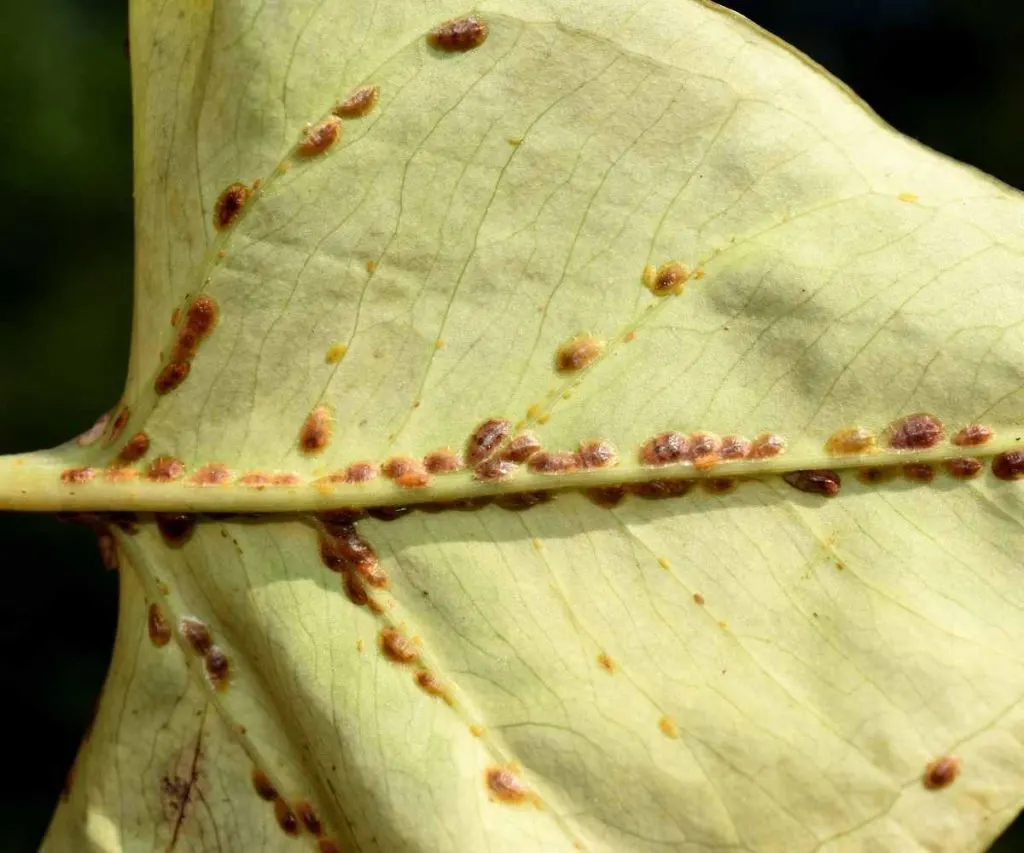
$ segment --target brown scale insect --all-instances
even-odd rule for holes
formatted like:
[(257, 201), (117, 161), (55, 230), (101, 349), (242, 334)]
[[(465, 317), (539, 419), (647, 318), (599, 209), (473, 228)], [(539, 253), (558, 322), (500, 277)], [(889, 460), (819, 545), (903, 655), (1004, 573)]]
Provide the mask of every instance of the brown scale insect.
[(875, 439), (873, 433), (861, 427), (851, 425), (832, 434), (826, 442), (825, 448), (832, 456), (853, 455), (867, 452), (874, 447)]
[(634, 484), (628, 487), (629, 493), (646, 500), (655, 500), (681, 497), (685, 495), (693, 488), (694, 484), (693, 480), (677, 479), (668, 480), (653, 480)]
[(970, 479), (975, 477), (982, 471), (984, 466), (982, 460), (975, 458), (966, 457), (947, 460), (944, 464), (946, 471), (955, 478), (960, 479)]
[(416, 469), (405, 472), (395, 479), (396, 484), (402, 488), (422, 488), (428, 486), (431, 481), (431, 477), (419, 464)]
[(298, 815), (301, 822), (308, 832), (315, 836), (320, 836), (323, 832), (322, 824), (310, 803), (306, 801), (300, 801), (295, 804), (295, 810)]
[(952, 440), (954, 445), (962, 447), (971, 447), (983, 445), (993, 438), (994, 432), (989, 428), (983, 425), (973, 424), (965, 427), (958, 431)]
[(199, 486), (213, 486), (225, 484), (231, 480), (231, 473), (226, 465), (218, 463), (211, 463), (200, 468), (192, 477), (190, 482)]
[(414, 676), (417, 684), (421, 689), (429, 695), (436, 697), (446, 697), (446, 691), (444, 687), (436, 678), (432, 673), (426, 670), (418, 670)]
[(465, 458), (468, 465), (475, 466), (493, 454), (501, 443), (507, 438), (511, 430), (511, 423), (504, 419), (489, 419), (478, 426), (471, 435), (467, 443)]
[(623, 501), (626, 496), (626, 491), (624, 487), (611, 486), (586, 489), (583, 494), (593, 503), (600, 507), (608, 509), (616, 507)]
[(689, 457), (697, 470), (707, 470), (715, 466), (719, 461), (720, 440), (713, 434), (705, 432), (696, 432), (690, 435), (689, 444)]
[(500, 458), (492, 458), (479, 463), (474, 469), (474, 479), (483, 482), (496, 482), (507, 479), (516, 471), (517, 467), (514, 463)]
[(118, 412), (113, 422), (110, 434), (106, 440), (106, 444), (112, 444), (116, 442), (125, 428), (130, 417), (130, 409), (127, 406)]
[(252, 775), (252, 781), (254, 789), (260, 798), (268, 802), (272, 802), (278, 799), (278, 793), (266, 773), (258, 769), (254, 769)]
[(345, 591), (350, 601), (357, 606), (363, 606), (367, 604), (369, 599), (368, 593), (359, 576), (355, 572), (350, 569), (346, 569), (343, 574)]
[(379, 86), (367, 84), (359, 87), (343, 101), (336, 104), (333, 110), (333, 114), (343, 119), (353, 119), (363, 117), (373, 110), (379, 99), (380, 90)]
[(598, 469), (614, 466), (618, 461), (618, 455), (616, 449), (608, 442), (598, 440), (581, 443), (575, 456), (578, 466), (582, 469)]
[(306, 455), (313, 455), (321, 453), (329, 444), (332, 432), (331, 418), (327, 408), (323, 406), (318, 406), (312, 410), (303, 423), (300, 429), (298, 442), (300, 452)]
[(424, 467), (429, 474), (441, 474), (454, 472), (462, 469), (462, 461), (458, 454), (448, 448), (444, 448), (433, 451), (425, 456), (423, 460)]
[(222, 691), (227, 687), (229, 671), (229, 661), (225, 653), (218, 647), (214, 645), (209, 648), (204, 656), (204, 665), (209, 679), (213, 687), (218, 691)]
[(150, 640), (155, 647), (161, 648), (167, 645), (171, 639), (171, 629), (165, 618), (161, 607), (156, 603), (151, 603), (148, 609), (147, 620), (147, 627)]
[(540, 504), (550, 502), (555, 498), (551, 491), (542, 491), (519, 492), (495, 496), (493, 500), (495, 505), (507, 511), (523, 511), (534, 507)]
[(279, 797), (274, 801), (274, 807), (275, 819), (285, 834), (294, 837), (300, 834), (301, 828), (297, 817), (294, 811), (283, 798)]
[(605, 348), (604, 342), (588, 335), (580, 335), (562, 344), (556, 352), (555, 365), (557, 371), (563, 373), (570, 373), (582, 370), (594, 363), (601, 355)]
[(342, 122), (338, 117), (331, 115), (314, 125), (307, 126), (300, 141), (296, 146), (296, 154), (303, 157), (311, 157), (319, 155), (325, 152), (337, 142), (341, 135), (342, 129)]
[(738, 483), (735, 478), (711, 478), (706, 480), (702, 481), (702, 486), (707, 493), (714, 495), (722, 495), (727, 494), (733, 491), (737, 488)]
[(936, 446), (944, 438), (944, 430), (940, 421), (930, 414), (924, 413), (916, 413), (900, 419), (891, 424), (888, 430), (888, 438), (890, 447), (897, 450), (919, 450), (926, 449)]
[(751, 453), (752, 443), (743, 436), (737, 436), (731, 435), (723, 438), (719, 449), (719, 456), (722, 461), (732, 461), (746, 459)]
[(420, 470), (424, 470), (421, 463), (417, 460), (406, 456), (398, 456), (387, 459), (381, 466), (381, 473), (386, 477), (396, 481), (403, 476)]
[(786, 440), (781, 436), (769, 433), (762, 433), (755, 438), (750, 449), (749, 458), (754, 459), (764, 459), (773, 458), (783, 454), (786, 448)]
[(958, 778), (961, 770), (962, 762), (957, 756), (944, 756), (927, 764), (922, 780), (924, 787), (930, 790), (938, 790), (948, 787)]
[(488, 30), (486, 23), (476, 16), (468, 16), (463, 18), (448, 20), (432, 29), (427, 37), (427, 42), (430, 47), (445, 52), (465, 52), (481, 46), (487, 38)]
[(383, 629), (379, 635), (380, 647), (385, 656), (395, 662), (404, 664), (416, 661), (419, 656), (419, 651), (416, 645), (407, 637), (398, 631), (391, 629)]
[(578, 462), (575, 454), (563, 452), (554, 452), (540, 451), (532, 456), (528, 463), (529, 469), (535, 473), (547, 475), (554, 475), (571, 473), (577, 470)]
[(345, 483), (364, 483), (372, 480), (378, 475), (375, 466), (368, 462), (358, 462), (348, 466), (345, 471)]
[(910, 463), (902, 466), (902, 471), (907, 480), (918, 483), (930, 483), (935, 479), (936, 473), (934, 466), (926, 463)]
[(320, 839), (318, 842), (318, 847), (317, 849), (318, 853), (341, 853), (341, 848), (333, 841), (329, 839)]
[(689, 268), (678, 262), (673, 261), (665, 264), (656, 270), (652, 267), (645, 267), (642, 279), (644, 285), (655, 297), (661, 297), (680, 294), (691, 274)]
[(688, 459), (690, 447), (688, 438), (677, 432), (666, 432), (652, 438), (642, 445), (639, 454), (639, 460), (643, 465), (652, 466), (662, 466), (681, 462)]
[(191, 363), (187, 361), (182, 362), (174, 361), (167, 364), (158, 374), (154, 382), (154, 389), (155, 393), (162, 396), (174, 390), (182, 384), (189, 375), (191, 368)]
[(88, 467), (65, 469), (61, 474), (61, 481), (66, 484), (74, 484), (79, 485), (87, 483), (95, 477), (96, 473), (95, 469)]
[(300, 484), (300, 478), (296, 474), (288, 472), (277, 472), (270, 475), (269, 482), (270, 485), (280, 487), (288, 487)]
[(541, 449), (541, 443), (535, 434), (531, 432), (524, 432), (513, 438), (501, 454), (502, 458), (510, 462), (520, 464), (526, 462), (530, 457)]
[(139, 460), (148, 452), (150, 445), (150, 441), (146, 433), (141, 431), (134, 434), (120, 451), (117, 458), (120, 463), (131, 463)]
[(187, 542), (191, 537), (195, 529), (197, 520), (194, 515), (178, 513), (156, 513), (154, 517), (158, 529), (165, 544), (174, 547), (179, 547)]
[(184, 475), (185, 471), (185, 466), (181, 461), (175, 458), (167, 456), (161, 456), (154, 460), (147, 472), (147, 478), (155, 482), (170, 482), (178, 479)]
[(898, 475), (899, 471), (895, 466), (887, 466), (877, 467), (873, 466), (864, 468), (858, 470), (857, 475), (859, 481), (866, 485), (876, 485), (893, 480)]
[(222, 191), (215, 204), (213, 216), (213, 223), (216, 230), (222, 230), (228, 227), (237, 217), (241, 213), (242, 209), (251, 196), (251, 190), (245, 184), (236, 182), (231, 184)]
[(239, 484), (248, 487), (262, 489), (271, 484), (271, 476), (262, 472), (248, 472), (239, 479)]
[(530, 798), (530, 792), (527, 786), (512, 769), (499, 767), (487, 768), (485, 775), (487, 787), (497, 799), (507, 803), (522, 803)]
[(404, 506), (395, 505), (391, 506), (379, 506), (367, 508), (367, 514), (371, 517), (378, 520), (387, 522), (396, 520), (412, 512), (413, 508), (409, 506)]
[(183, 617), (179, 624), (179, 630), (182, 636), (196, 655), (205, 656), (212, 646), (212, 637), (206, 624), (199, 620), (191, 617)]
[(1006, 481), (1012, 481), (1024, 479), (1024, 451), (1016, 450), (997, 455), (992, 462), (992, 473), (999, 479)]
[(207, 295), (201, 294), (194, 299), (187, 309), (185, 327), (179, 336), (177, 343), (177, 355), (180, 360), (190, 359), (195, 356), (199, 344), (211, 334), (218, 320), (218, 309), (215, 301)]
[(829, 470), (803, 470), (793, 472), (783, 476), (784, 481), (792, 487), (803, 492), (820, 495), (827, 497), (834, 497), (839, 494), (841, 487), (841, 478), (837, 472)]

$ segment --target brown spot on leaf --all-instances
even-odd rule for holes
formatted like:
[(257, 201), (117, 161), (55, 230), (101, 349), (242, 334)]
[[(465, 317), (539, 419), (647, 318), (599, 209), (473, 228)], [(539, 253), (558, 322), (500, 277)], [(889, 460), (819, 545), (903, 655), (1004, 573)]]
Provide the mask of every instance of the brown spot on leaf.
[(95, 469), (88, 466), (63, 470), (60, 477), (62, 483), (79, 485), (87, 483), (95, 477), (96, 473)]
[(239, 479), (239, 484), (248, 487), (262, 489), (271, 484), (271, 478), (269, 474), (262, 472), (248, 472)]
[(579, 467), (583, 469), (599, 469), (614, 466), (618, 460), (617, 451), (611, 443), (604, 441), (596, 440), (582, 443), (576, 454), (576, 460)]
[(287, 472), (276, 472), (270, 475), (269, 484), (276, 487), (289, 487), (299, 485), (300, 479), (295, 473)]
[(154, 390), (159, 395), (164, 395), (175, 389), (183, 383), (190, 373), (191, 365), (189, 361), (177, 362), (169, 362), (157, 376), (154, 382)]
[(278, 793), (266, 773), (258, 769), (254, 769), (252, 775), (252, 781), (254, 789), (260, 798), (269, 802), (275, 801), (278, 797)]
[(430, 484), (432, 478), (421, 464), (417, 463), (417, 467), (412, 470), (406, 471), (395, 479), (396, 484), (402, 488), (423, 488)]
[(803, 492), (821, 495), (827, 497), (834, 497), (840, 493), (841, 481), (839, 474), (830, 470), (801, 470), (784, 475), (783, 480), (792, 487)]
[(204, 663), (207, 674), (212, 686), (218, 691), (222, 691), (227, 687), (230, 667), (228, 658), (222, 649), (216, 646), (211, 646), (204, 655)]
[(423, 691), (432, 696), (442, 698), (448, 698), (447, 693), (444, 687), (430, 671), (426, 670), (418, 670), (414, 676), (417, 684)]
[(665, 736), (671, 739), (678, 739), (680, 736), (679, 728), (675, 721), (671, 718), (663, 715), (659, 721), (659, 728)]
[(602, 508), (613, 508), (623, 501), (626, 495), (626, 491), (624, 487), (612, 486), (586, 489), (583, 494), (593, 503)]
[(320, 454), (327, 446), (330, 440), (332, 430), (330, 414), (325, 406), (318, 406), (312, 410), (303, 423), (299, 432), (299, 450), (306, 455)]
[(526, 462), (530, 457), (541, 449), (541, 443), (535, 434), (531, 432), (524, 432), (514, 437), (502, 453), (502, 458), (508, 461), (520, 464)]
[(689, 438), (689, 456), (695, 467), (699, 470), (707, 470), (715, 466), (719, 461), (719, 455), (720, 441), (716, 435), (706, 432), (694, 432)]
[(685, 496), (693, 487), (694, 481), (685, 479), (668, 479), (664, 480), (655, 480), (633, 484), (627, 488), (631, 494), (646, 500), (655, 500), (672, 498)]
[(427, 42), (432, 48), (446, 52), (465, 52), (481, 46), (487, 38), (488, 30), (486, 23), (478, 17), (472, 15), (463, 18), (448, 20), (432, 29), (427, 37)]
[(926, 767), (922, 780), (924, 787), (930, 790), (939, 790), (947, 787), (953, 783), (959, 776), (962, 764), (961, 760), (956, 756), (944, 756), (929, 763)]
[(610, 674), (614, 674), (617, 668), (615, 663), (606, 653), (602, 652), (597, 656), (597, 662), (604, 670)]
[(192, 483), (199, 486), (213, 486), (225, 484), (231, 479), (231, 473), (226, 465), (219, 463), (210, 463), (200, 468), (191, 478)]
[(298, 815), (301, 822), (308, 832), (315, 836), (320, 836), (323, 832), (322, 824), (310, 803), (306, 801), (300, 801), (295, 804), (295, 810)]
[(334, 364), (340, 361), (344, 357), (347, 352), (347, 346), (344, 344), (338, 343), (331, 346), (326, 352), (324, 358), (325, 362), (329, 364)]
[(650, 439), (641, 446), (639, 454), (639, 460), (643, 465), (652, 466), (662, 466), (681, 462), (688, 458), (690, 445), (688, 439), (678, 432), (665, 432)]
[(169, 642), (171, 638), (171, 629), (164, 616), (162, 609), (158, 603), (151, 603), (148, 609), (147, 624), (149, 638), (153, 645), (159, 648), (166, 646)]
[(345, 471), (345, 482), (351, 484), (368, 482), (374, 479), (377, 475), (376, 467), (372, 463), (366, 462), (357, 462), (348, 466)]
[(462, 461), (459, 455), (448, 448), (444, 448), (433, 451), (425, 456), (423, 462), (426, 471), (431, 474), (441, 474), (454, 472), (462, 469)]
[(1006, 481), (1014, 481), (1024, 478), (1024, 451), (1017, 450), (1001, 454), (994, 458), (992, 464), (992, 472), (999, 479)]
[(737, 436), (731, 435), (723, 438), (719, 449), (719, 456), (722, 461), (732, 461), (746, 459), (751, 453), (752, 443), (743, 436)]
[(571, 473), (577, 470), (578, 463), (576, 455), (572, 453), (540, 451), (532, 456), (528, 463), (529, 469), (535, 473), (547, 475), (554, 475)]
[(296, 147), (296, 153), (303, 157), (311, 157), (321, 154), (329, 149), (339, 139), (342, 129), (342, 122), (335, 116), (331, 115), (316, 124), (307, 126), (304, 131), (303, 135)]
[(551, 491), (527, 491), (495, 496), (493, 501), (496, 506), (508, 511), (522, 511), (530, 509), (542, 503), (547, 503), (555, 498)]
[(386, 477), (393, 480), (397, 480), (404, 475), (418, 470), (422, 470), (422, 466), (419, 461), (410, 457), (402, 456), (389, 458), (381, 467), (381, 473)]
[(370, 517), (387, 522), (396, 520), (412, 512), (412, 507), (397, 505), (379, 506), (367, 508), (367, 513)]
[(993, 437), (994, 433), (992, 429), (982, 425), (975, 424), (964, 427), (953, 437), (952, 441), (956, 446), (967, 447), (979, 446), (985, 444)]
[(895, 466), (872, 466), (864, 468), (858, 470), (857, 477), (864, 485), (876, 485), (893, 480), (898, 475), (899, 471)]
[(755, 438), (751, 446), (749, 456), (752, 459), (764, 459), (773, 458), (783, 454), (786, 448), (786, 439), (776, 434), (768, 433), (762, 433)]
[(478, 426), (471, 435), (468, 441), (465, 456), (468, 465), (474, 466), (493, 454), (497, 448), (508, 436), (511, 430), (511, 425), (509, 421), (504, 419), (489, 419)]
[(379, 100), (380, 86), (367, 84), (359, 87), (343, 101), (335, 105), (333, 112), (338, 117), (351, 119), (363, 117), (373, 110)]
[(717, 495), (722, 495), (727, 494), (735, 490), (737, 486), (737, 480), (734, 478), (710, 478), (702, 482), (704, 490), (710, 494)]
[(945, 468), (950, 475), (958, 479), (970, 479), (977, 476), (983, 469), (983, 463), (980, 459), (974, 458), (954, 458), (945, 462)]
[(379, 634), (380, 647), (385, 656), (398, 663), (410, 663), (418, 659), (419, 653), (417, 646), (405, 635), (394, 629), (383, 629)]
[(830, 454), (838, 456), (859, 454), (869, 452), (875, 445), (875, 436), (868, 430), (858, 426), (850, 426), (837, 431), (830, 436), (826, 442), (825, 448)]
[(905, 477), (912, 482), (921, 483), (931, 483), (935, 478), (936, 474), (934, 466), (926, 463), (914, 463), (901, 466)]
[(933, 447), (943, 440), (944, 430), (940, 421), (930, 414), (924, 413), (916, 413), (900, 419), (891, 424), (888, 429), (888, 444), (895, 450), (919, 450)]
[(126, 426), (130, 417), (130, 409), (126, 407), (120, 410), (114, 419), (110, 434), (105, 442), (109, 445), (116, 442), (119, 438)]
[(194, 515), (178, 513), (156, 513), (155, 520), (160, 534), (166, 544), (173, 547), (179, 547), (190, 539), (196, 526), (196, 519)]
[(212, 638), (209, 630), (205, 623), (193, 617), (183, 617), (179, 624), (179, 630), (183, 638), (197, 655), (205, 655), (210, 649), (212, 645)]
[(131, 463), (139, 460), (148, 452), (150, 445), (150, 441), (146, 433), (140, 431), (133, 435), (127, 442), (118, 455), (118, 461), (124, 463)]
[(702, 606), (705, 604), (705, 599), (703, 595), (696, 591), (693, 595), (693, 599), (696, 604)]
[(508, 478), (516, 471), (517, 467), (514, 463), (495, 457), (486, 460), (478, 464), (474, 469), (474, 479), (483, 482), (497, 482)]
[(294, 811), (283, 798), (279, 797), (274, 802), (274, 813), (276, 821), (286, 835), (294, 837), (300, 835), (301, 827)]
[(213, 219), (213, 224), (217, 230), (221, 230), (229, 226), (238, 216), (251, 195), (250, 189), (244, 184), (236, 182), (231, 184), (222, 191), (215, 204)]
[(147, 478), (155, 482), (168, 482), (176, 480), (183, 476), (185, 472), (185, 468), (182, 462), (175, 458), (167, 456), (161, 456), (154, 460), (147, 472)]
[(367, 604), (369, 597), (366, 589), (359, 575), (354, 571), (350, 569), (345, 569), (343, 575), (345, 592), (350, 601), (357, 606), (363, 606)]
[(485, 776), (487, 787), (497, 799), (507, 803), (521, 803), (531, 798), (529, 789), (518, 775), (510, 768), (495, 767), (487, 769)]
[(580, 335), (566, 342), (559, 347), (555, 359), (555, 367), (560, 372), (566, 373), (579, 371), (589, 366), (597, 360), (604, 351), (605, 343), (591, 336), (587, 335)]

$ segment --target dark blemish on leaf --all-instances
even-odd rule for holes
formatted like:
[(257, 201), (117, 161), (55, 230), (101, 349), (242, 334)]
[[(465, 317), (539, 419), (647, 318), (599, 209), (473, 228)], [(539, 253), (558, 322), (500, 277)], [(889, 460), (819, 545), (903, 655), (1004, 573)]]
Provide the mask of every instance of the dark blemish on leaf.
[(91, 445), (101, 437), (111, 417), (111, 412), (106, 412), (98, 418), (96, 422), (87, 430), (79, 435), (75, 440), (77, 445), (83, 447)]
[(977, 476), (983, 469), (983, 463), (980, 459), (972, 458), (956, 458), (948, 460), (944, 463), (947, 472), (956, 479), (970, 479)]
[(956, 756), (944, 756), (927, 764), (922, 780), (924, 787), (930, 790), (938, 790), (943, 789), (955, 782), (961, 771), (962, 761)]
[(618, 463), (618, 455), (616, 449), (609, 442), (597, 440), (581, 443), (576, 455), (577, 464), (582, 469), (597, 469), (611, 467)]
[(162, 456), (154, 460), (147, 472), (147, 478), (155, 482), (168, 482), (176, 480), (183, 476), (185, 472), (185, 468), (182, 462), (175, 458), (167, 456)]
[(352, 569), (346, 569), (343, 574), (345, 591), (350, 601), (358, 606), (362, 606), (366, 605), (369, 599), (368, 593), (359, 576)]
[(421, 689), (429, 695), (436, 697), (448, 699), (447, 692), (444, 687), (431, 672), (424, 670), (419, 670), (414, 677), (417, 684)]
[(209, 630), (205, 623), (193, 617), (183, 617), (179, 624), (179, 630), (182, 636), (195, 653), (202, 656), (208, 652), (212, 646), (212, 638)]
[(858, 479), (865, 485), (878, 485), (892, 480), (898, 475), (899, 471), (895, 466), (871, 466), (859, 470), (857, 474)]
[(479, 463), (474, 469), (474, 479), (483, 482), (495, 482), (507, 479), (517, 470), (517, 466), (512, 462), (499, 458), (492, 458)]
[(318, 406), (312, 410), (303, 423), (299, 432), (299, 446), (300, 452), (306, 455), (313, 455), (321, 453), (328, 446), (331, 436), (332, 430), (330, 414), (325, 406)]
[(127, 424), (130, 417), (130, 409), (127, 406), (119, 411), (113, 422), (111, 432), (106, 441), (108, 445), (116, 442), (119, 438)]
[(508, 461), (520, 464), (526, 462), (530, 457), (541, 449), (541, 443), (535, 434), (531, 432), (524, 432), (514, 437), (501, 454), (502, 458)]
[(586, 489), (583, 494), (593, 503), (600, 507), (609, 509), (617, 506), (626, 497), (626, 491), (624, 487), (608, 486), (610, 487), (602, 487)]
[(336, 525), (351, 525), (360, 520), (366, 517), (365, 509), (353, 507), (344, 507), (336, 509), (324, 511), (316, 514), (320, 521), (329, 526)]
[(597, 657), (598, 664), (607, 672), (610, 674), (615, 674), (617, 667), (613, 660), (605, 653), (601, 652)]
[(301, 828), (297, 817), (294, 811), (283, 798), (279, 797), (274, 801), (274, 812), (276, 821), (286, 835), (294, 837), (300, 834)]
[(419, 653), (417, 646), (405, 635), (394, 629), (383, 629), (379, 635), (380, 647), (385, 656), (398, 663), (410, 663), (418, 659)]
[(669, 480), (655, 480), (634, 484), (628, 487), (629, 493), (646, 500), (655, 500), (681, 497), (685, 495), (692, 489), (694, 484), (692, 480), (677, 479)]
[(826, 450), (832, 455), (838, 456), (860, 454), (870, 451), (875, 446), (875, 436), (868, 430), (858, 426), (850, 426), (833, 433), (826, 442)]
[(348, 466), (345, 471), (345, 482), (351, 484), (368, 482), (372, 480), (378, 475), (375, 467), (372, 463), (366, 462), (358, 462)]
[(500, 419), (490, 419), (479, 425), (471, 435), (468, 441), (465, 456), (468, 465), (475, 466), (493, 454), (497, 448), (508, 436), (511, 430), (511, 425), (508, 420)]
[(964, 447), (972, 447), (982, 445), (986, 443), (993, 437), (994, 433), (990, 428), (982, 425), (975, 424), (967, 426), (962, 429), (953, 437), (952, 441), (954, 445)]
[(715, 466), (720, 460), (719, 454), (720, 440), (713, 434), (705, 432), (694, 432), (689, 438), (689, 458), (698, 470), (707, 470)]
[(116, 543), (113, 536), (110, 532), (108, 527), (96, 527), (97, 544), (102, 563), (108, 570), (115, 571), (119, 569), (119, 562), (116, 547)]
[(187, 542), (193, 534), (196, 524), (196, 519), (195, 515), (176, 513), (156, 513), (154, 519), (163, 540), (168, 546), (179, 547)]
[(278, 797), (278, 793), (268, 777), (262, 770), (254, 769), (252, 776), (253, 787), (260, 798), (269, 802), (275, 801)]
[(308, 832), (315, 836), (320, 836), (323, 832), (322, 824), (310, 803), (306, 801), (300, 801), (295, 804), (295, 810), (300, 818), (301, 822)]
[(151, 603), (148, 609), (147, 624), (149, 638), (153, 645), (159, 648), (166, 646), (169, 642), (171, 638), (171, 629), (164, 616), (162, 609), (158, 603)]
[(139, 460), (148, 452), (150, 445), (150, 441), (146, 433), (140, 431), (133, 435), (122, 449), (118, 455), (118, 461), (124, 463), (131, 463)]
[(642, 279), (644, 286), (654, 295), (658, 297), (677, 295), (683, 291), (686, 282), (690, 276), (690, 270), (684, 265), (675, 261), (665, 264), (656, 270), (652, 266), (645, 267)]
[(204, 294), (196, 297), (188, 307), (186, 317), (186, 324), (178, 338), (175, 353), (172, 360), (181, 361), (189, 360), (197, 354), (199, 344), (207, 338), (213, 332), (218, 320), (218, 310), (215, 300)]
[(218, 646), (211, 646), (204, 656), (204, 663), (207, 674), (212, 686), (219, 691), (223, 691), (228, 684), (229, 668), (229, 661), (225, 653)]
[(341, 560), (355, 567), (365, 567), (375, 565), (378, 561), (377, 555), (368, 541), (357, 532), (353, 524), (349, 523), (329, 523), (325, 529), (335, 553)]
[(226, 465), (218, 463), (212, 463), (204, 466), (197, 471), (191, 478), (192, 483), (199, 486), (213, 486), (225, 484), (231, 480), (231, 473)]
[(535, 473), (547, 475), (554, 475), (571, 473), (577, 470), (578, 464), (576, 455), (572, 453), (540, 451), (532, 456), (528, 463), (529, 469)]
[(702, 606), (705, 604), (705, 599), (703, 595), (696, 591), (693, 595), (693, 599), (696, 604)]
[(96, 473), (95, 469), (88, 467), (67, 469), (62, 472), (60, 478), (63, 483), (80, 485), (87, 483), (95, 477)]
[(441, 474), (454, 472), (462, 469), (462, 461), (459, 455), (453, 451), (447, 448), (439, 449), (427, 454), (424, 458), (423, 463), (427, 472), (431, 474)]
[(363, 85), (356, 89), (349, 97), (335, 105), (333, 112), (337, 117), (351, 119), (363, 117), (373, 110), (379, 100), (380, 86), (372, 85)]
[(557, 351), (555, 359), (555, 366), (557, 371), (564, 373), (576, 372), (584, 369), (594, 363), (604, 351), (605, 343), (590, 335), (580, 335), (562, 344)]
[(431, 30), (427, 37), (427, 41), (430, 47), (445, 52), (465, 52), (478, 47), (484, 43), (488, 34), (488, 28), (484, 21), (475, 16), (468, 16), (463, 18), (450, 20), (443, 23)]
[(801, 470), (784, 475), (783, 480), (792, 487), (803, 492), (821, 495), (827, 497), (834, 497), (839, 494), (841, 486), (841, 479), (837, 472), (829, 470)]
[(722, 495), (727, 494), (735, 490), (737, 486), (737, 480), (734, 478), (710, 478), (702, 482), (703, 489), (710, 494), (717, 495)]
[(231, 184), (222, 191), (216, 202), (213, 217), (213, 225), (217, 230), (221, 230), (229, 226), (239, 214), (251, 195), (250, 189), (244, 184), (236, 182)]
[(943, 440), (944, 432), (943, 425), (933, 416), (926, 413), (916, 413), (896, 421), (888, 428), (888, 443), (893, 449), (902, 450), (919, 450), (933, 447)]
[(394, 521), (412, 512), (412, 507), (406, 506), (379, 506), (367, 508), (367, 514), (373, 518), (382, 521)]
[(110, 522), (129, 535), (135, 535), (139, 531), (136, 514), (132, 512), (118, 512), (109, 514)]
[(495, 496), (493, 501), (496, 506), (508, 511), (522, 511), (530, 509), (540, 504), (550, 502), (555, 498), (551, 491), (527, 491)]
[(750, 451), (749, 458), (754, 459), (764, 459), (773, 458), (783, 454), (786, 448), (786, 440), (781, 436), (770, 433), (762, 433), (755, 438), (751, 446)]
[(311, 157), (321, 154), (329, 149), (341, 137), (342, 123), (337, 117), (332, 115), (314, 125), (307, 126), (300, 141), (296, 147), (296, 153), (303, 157)]
[(678, 432), (666, 432), (650, 439), (640, 448), (639, 457), (641, 464), (648, 466), (662, 466), (681, 462), (688, 458), (689, 452), (689, 440)]
[(186, 361), (181, 362), (175, 361), (167, 364), (159, 373), (154, 381), (154, 390), (159, 395), (165, 395), (180, 386), (189, 375), (191, 367), (190, 362)]
[(910, 481), (918, 483), (931, 483), (935, 478), (936, 474), (934, 466), (926, 463), (910, 463), (902, 466), (903, 475)]
[(1006, 481), (1014, 481), (1024, 478), (1024, 451), (1017, 450), (1001, 454), (994, 458), (992, 464), (992, 472), (999, 479)]
[(751, 453), (752, 444), (749, 440), (742, 436), (735, 436), (731, 435), (723, 438), (719, 450), (719, 456), (722, 461), (731, 461), (746, 459)]
[(517, 774), (508, 768), (493, 767), (487, 769), (485, 776), (487, 787), (498, 800), (508, 803), (521, 803), (531, 798), (529, 790)]

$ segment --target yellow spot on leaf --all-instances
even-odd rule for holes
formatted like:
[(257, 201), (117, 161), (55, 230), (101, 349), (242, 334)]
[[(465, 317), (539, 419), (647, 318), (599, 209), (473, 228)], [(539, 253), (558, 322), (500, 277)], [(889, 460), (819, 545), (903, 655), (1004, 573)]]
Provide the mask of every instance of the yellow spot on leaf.
[(332, 364), (339, 362), (344, 357), (347, 352), (347, 345), (340, 343), (336, 343), (329, 348), (325, 355), (325, 362)]
[(681, 736), (677, 725), (674, 720), (667, 716), (663, 716), (659, 722), (659, 728), (666, 737), (673, 739), (677, 739)]

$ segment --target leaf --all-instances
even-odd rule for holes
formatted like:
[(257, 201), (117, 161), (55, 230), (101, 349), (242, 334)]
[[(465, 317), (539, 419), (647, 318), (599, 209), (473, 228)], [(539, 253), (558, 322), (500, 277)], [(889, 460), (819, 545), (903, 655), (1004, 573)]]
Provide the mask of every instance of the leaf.
[[(98, 439), (0, 462), (2, 502), (11, 508), (267, 514), (161, 521), (170, 546), (152, 516), (114, 517), (123, 586), (118, 644), (99, 715), (44, 850), (291, 849), (288, 833), (322, 830), (321, 851), (342, 850), (984, 849), (1024, 803), (1024, 658), (1017, 442), (1021, 423), (1021, 202), (1018, 193), (895, 134), (817, 67), (738, 17), (704, 3), (510, 2), (480, 6), (488, 37), (472, 50), (445, 52), (427, 44), (431, 27), (467, 12), (453, 3), (231, 3), (132, 7), (138, 259), (133, 353), (125, 396)], [(436, 449), (470, 456), (487, 420), (534, 432), (549, 461), (426, 475), (419, 460)], [(365, 84), (379, 86), (379, 102), (322, 152), (331, 107)], [(722, 461), (702, 433), (762, 438), (759, 453)], [(646, 465), (683, 444), (653, 437), (687, 434), (688, 462)], [(974, 423), (993, 432), (983, 445), (957, 446), (953, 434)], [(356, 527), (309, 511), (369, 506)], [(348, 466), (365, 461), (391, 475), (353, 483)], [(581, 491), (599, 487), (630, 492), (612, 508)], [(985, 461), (980, 475), (954, 462), (966, 456)], [(655, 488), (688, 495), (649, 501)]]

